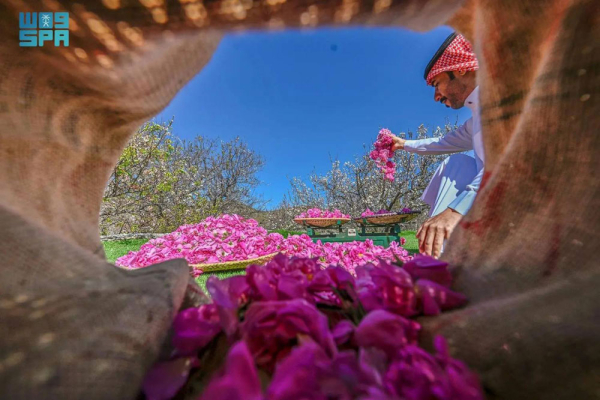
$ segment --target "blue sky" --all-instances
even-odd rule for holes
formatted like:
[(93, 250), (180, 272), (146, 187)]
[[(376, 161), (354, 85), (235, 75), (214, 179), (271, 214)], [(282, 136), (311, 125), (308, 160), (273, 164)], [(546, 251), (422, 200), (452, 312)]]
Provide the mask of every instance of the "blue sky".
[(173, 132), (181, 138), (190, 139), (198, 135), (225, 140), (239, 136), (265, 158), (265, 167), (258, 177), (263, 183), (257, 191), (275, 207), (289, 188), (289, 178), (296, 176), (306, 178), (314, 170), (322, 174), (330, 169), (330, 156), (345, 161), (362, 153), (363, 144), (371, 145), (381, 127), (386, 127), (396, 133), (417, 128), (421, 123), (431, 127), (444, 124), (446, 120), (463, 122), (471, 115), (467, 109), (451, 110), (433, 101), (433, 89), (424, 83), (423, 68), (451, 30), (443, 27), (424, 34), (400, 29), (381, 29), (367, 28), (235, 34), (224, 38), (209, 64), (183, 88), (166, 109), (157, 116), (158, 121), (175, 117)]

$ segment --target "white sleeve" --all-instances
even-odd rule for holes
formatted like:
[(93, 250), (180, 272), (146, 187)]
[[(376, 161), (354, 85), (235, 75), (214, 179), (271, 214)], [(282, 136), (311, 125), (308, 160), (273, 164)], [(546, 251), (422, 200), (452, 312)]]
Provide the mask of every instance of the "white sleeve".
[(450, 154), (471, 150), (473, 149), (472, 136), (472, 118), (471, 118), (455, 130), (450, 132), (439, 138), (435, 138), (416, 140), (407, 140), (404, 146), (404, 150), (415, 153), (425, 155)]

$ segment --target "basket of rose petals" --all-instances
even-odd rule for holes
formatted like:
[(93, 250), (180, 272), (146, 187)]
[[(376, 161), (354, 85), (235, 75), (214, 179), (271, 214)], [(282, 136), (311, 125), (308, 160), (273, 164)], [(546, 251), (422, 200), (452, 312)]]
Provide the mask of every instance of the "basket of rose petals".
[(195, 276), (203, 271), (234, 269), (243, 268), (251, 264), (259, 264), (264, 263), (271, 259), (280, 251), (280, 247), (284, 239), (279, 233), (270, 233), (258, 224), (256, 220), (243, 218), (237, 215), (222, 215), (217, 217), (209, 217), (199, 223), (181, 226), (175, 231), (142, 245), (139, 251), (132, 252), (116, 260), (116, 265), (122, 267), (130, 269), (141, 268), (171, 259), (183, 258), (194, 267)]
[(407, 222), (415, 218), (421, 212), (416, 210), (412, 210), (408, 208), (404, 208), (398, 212), (392, 212), (385, 210), (380, 210), (376, 213), (368, 209), (363, 212), (360, 217), (353, 218), (354, 221), (362, 225), (372, 224), (373, 225), (387, 225)]
[(346, 223), (350, 221), (351, 219), (350, 215), (343, 214), (340, 210), (329, 211), (316, 208), (312, 208), (294, 218), (294, 221), (302, 226), (320, 228), (324, 228)]
[(217, 263), (197, 264), (189, 265), (194, 269), (197, 275), (205, 272), (222, 271), (229, 270), (244, 269), (250, 265), (262, 265), (273, 259), (279, 252), (275, 252), (263, 256), (251, 259), (242, 260), (225, 262)]
[(295, 218), (294, 221), (299, 224), (307, 227), (324, 228), (333, 226), (337, 225), (339, 220), (339, 224), (344, 224), (350, 221), (350, 218)]

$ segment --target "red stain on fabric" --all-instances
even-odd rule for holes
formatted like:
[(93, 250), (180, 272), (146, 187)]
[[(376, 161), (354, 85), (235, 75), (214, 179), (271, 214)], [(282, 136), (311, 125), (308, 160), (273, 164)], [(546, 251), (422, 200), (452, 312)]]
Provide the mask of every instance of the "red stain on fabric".
[[(550, 248), (545, 262), (546, 266), (541, 274), (544, 276), (550, 276), (557, 269), (560, 252), (561, 234), (561, 226), (558, 222), (553, 225), (552, 237), (550, 243)], [(560, 215), (556, 215), (557, 219), (559, 219)]]
[(479, 190), (482, 190), (485, 186), (489, 180), (490, 176), (491, 176), (491, 172), (485, 171), (484, 170), (484, 174), (483, 174)]
[[(487, 231), (496, 228), (500, 223), (501, 219), (497, 213), (497, 210), (502, 206), (507, 186), (506, 182), (500, 180), (488, 195), (484, 207), (484, 213), (487, 217), (472, 221), (460, 221), (459, 225), (464, 229), (473, 231), (477, 235), (482, 235)], [(486, 178), (485, 172), (482, 181), (482, 187), (485, 180), (489, 179), (489, 174)]]

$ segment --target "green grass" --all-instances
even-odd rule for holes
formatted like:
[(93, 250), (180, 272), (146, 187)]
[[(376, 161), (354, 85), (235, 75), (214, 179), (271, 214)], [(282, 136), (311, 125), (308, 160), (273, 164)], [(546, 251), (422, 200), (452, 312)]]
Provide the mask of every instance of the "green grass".
[[(148, 241), (148, 239), (127, 239), (129, 240), (111, 241), (107, 241), (103, 242), (104, 247), (107, 260), (111, 263), (114, 263), (116, 259), (126, 254), (130, 251), (137, 251), (142, 245)], [(227, 271), (208, 273), (203, 274), (196, 279), (201, 288), (205, 290), (206, 281), (211, 276), (217, 276), (220, 280), (231, 276), (244, 274), (246, 270), (235, 270), (233, 271)]]
[(416, 232), (414, 231), (404, 231), (402, 232), (401, 232), (400, 236), (405, 238), (406, 239), (406, 243), (403, 247), (411, 253), (418, 253), (418, 240), (416, 237)]
[(285, 238), (286, 238), (290, 235), (300, 235), (306, 232), (298, 231), (279, 230), (272, 230), (274, 231), (269, 231), (269, 233), (279, 233)]
[(223, 271), (218, 272), (204, 273), (196, 278), (196, 282), (200, 285), (200, 287), (206, 291), (205, 287), (207, 279), (211, 276), (215, 276), (220, 279), (228, 278), (228, 277), (245, 274), (245, 269), (239, 269), (241, 270)]
[[(130, 251), (137, 251), (142, 245), (148, 241), (147, 239), (129, 239), (131, 240), (111, 241), (103, 242), (108, 262), (114, 263), (116, 259), (126, 254)], [(221, 279), (231, 276), (244, 274), (246, 270), (235, 270), (233, 271), (227, 271), (208, 273), (203, 274), (197, 278), (197, 281), (202, 288), (205, 288), (206, 281), (209, 277), (214, 275)], [(418, 242), (414, 231), (403, 231), (400, 235), (407, 240), (404, 247), (411, 253), (418, 253)], [(302, 232), (297, 232), (278, 230), (280, 231), (275, 231), (286, 237), (290, 234), (298, 234)]]
[(109, 241), (103, 242), (104, 247), (107, 260), (112, 263), (114, 263), (116, 259), (126, 254), (130, 251), (137, 251), (142, 245), (148, 241), (148, 239), (129, 239), (127, 240), (113, 241)]

